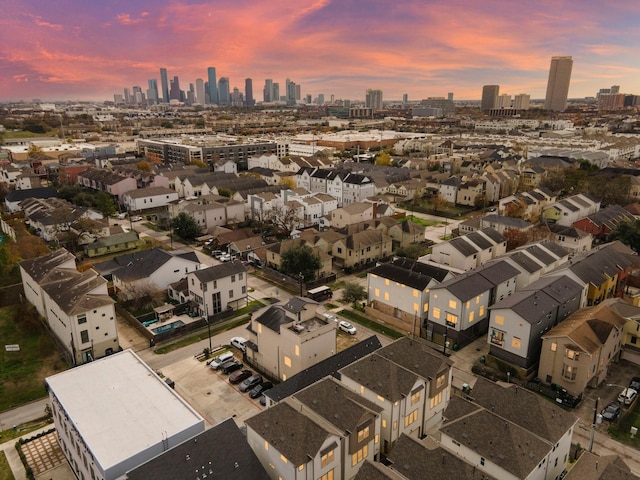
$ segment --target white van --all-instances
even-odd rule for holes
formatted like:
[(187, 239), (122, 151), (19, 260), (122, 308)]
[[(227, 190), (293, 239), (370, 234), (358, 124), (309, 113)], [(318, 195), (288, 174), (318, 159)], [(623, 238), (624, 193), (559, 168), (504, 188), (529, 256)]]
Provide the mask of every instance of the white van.
[(233, 359), (234, 357), (233, 353), (230, 350), (219, 355), (212, 360), (209, 364), (212, 369), (217, 370), (220, 368), (222, 364), (229, 360)]
[(233, 337), (230, 342), (231, 345), (244, 353), (246, 351), (246, 347), (245, 344), (247, 341), (245, 338), (241, 337)]

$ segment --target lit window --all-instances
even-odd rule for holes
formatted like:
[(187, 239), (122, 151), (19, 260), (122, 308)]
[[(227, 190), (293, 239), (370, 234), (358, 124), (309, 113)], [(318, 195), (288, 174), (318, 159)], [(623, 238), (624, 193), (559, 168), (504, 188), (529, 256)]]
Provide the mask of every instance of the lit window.
[(477, 296), (475, 299), (475, 301), (476, 305), (480, 303), (480, 296)]
[(551, 351), (556, 352), (557, 350), (557, 344), (556, 342), (552, 342), (550, 346)]
[(262, 333), (262, 324), (258, 323), (258, 333)]
[(380, 296), (380, 292), (378, 288), (377, 287), (374, 291), (375, 296), (378, 297)]
[(473, 322), (474, 320), (474, 313), (476, 312), (472, 311), (470, 312), (469, 313), (469, 320), (468, 318), (469, 323)]
[(572, 360), (578, 360), (579, 356), (578, 352), (575, 351), (571, 349), (566, 349), (566, 357)]
[(404, 423), (405, 428), (412, 424), (417, 420), (418, 416), (418, 411), (417, 409), (405, 416)]
[(361, 442), (369, 437), (369, 426), (366, 427), (358, 431), (358, 442), (361, 443)]
[(411, 395), (411, 405), (413, 405), (420, 401), (421, 393), (421, 391), (417, 391)]
[(441, 390), (438, 394), (431, 398), (430, 399), (430, 408), (432, 409), (434, 408), (442, 402), (442, 392)]
[(267, 441), (265, 440), (264, 444), (264, 448), (267, 452), (269, 449), (269, 445)]
[(521, 341), (519, 338), (515, 337), (512, 340), (512, 347), (516, 349), (520, 349), (521, 347)]
[(480, 305), (479, 312), (479, 316), (483, 316), (485, 312), (485, 307), (483, 304), (481, 307)]
[(451, 326), (455, 326), (457, 323), (458, 319), (457, 315), (447, 312), (446, 317), (446, 321), (447, 325)]
[(360, 393), (363, 394), (364, 394), (365, 389), (363, 385), (361, 385), (360, 388)]
[(334, 480), (334, 469), (333, 469), (321, 476), (319, 480)]
[(470, 301), (467, 301), (466, 304), (466, 308), (469, 309), (470, 307)]
[(387, 423), (385, 419), (382, 419), (381, 424), (382, 428), (386, 428), (387, 427)]
[(290, 357), (289, 357), (285, 355), (283, 361), (284, 365), (288, 367), (291, 367), (291, 361)]
[(449, 308), (456, 309), (457, 307), (457, 303), (456, 301), (451, 299), (450, 301), (449, 299)]
[(352, 466), (354, 466), (366, 459), (368, 455), (368, 445), (365, 444), (362, 448), (352, 455)]
[(414, 312), (416, 312), (416, 314), (419, 310), (419, 305), (418, 303), (414, 303), (413, 306)]
[(413, 291), (413, 295), (414, 297), (418, 297), (419, 295), (419, 291), (415, 289)]
[(385, 285), (388, 286), (390, 285), (390, 283), (389, 279), (385, 279)]
[(283, 455), (281, 453), (280, 457), (282, 462), (286, 464), (287, 462), (288, 464), (288, 462), (287, 458)]
[(501, 325), (505, 324), (504, 323), (504, 316), (500, 315), (496, 315), (495, 318), (495, 323)]
[(428, 311), (429, 304), (427, 303), (426, 302), (423, 306), (423, 312), (425, 313), (429, 312)]
[(379, 436), (377, 433), (374, 438), (374, 443), (377, 444), (379, 443)]
[(390, 297), (389, 293), (387, 292), (385, 292), (384, 295), (384, 299), (385, 301), (389, 301)]
[(283, 373), (282, 376), (282, 381), (286, 381), (287, 377), (286, 374)]
[(433, 313), (433, 317), (437, 319), (440, 319), (441, 314), (440, 309), (441, 308), (435, 307), (434, 306)]
[(438, 377), (437, 376), (436, 384), (436, 388), (440, 389), (445, 383), (446, 375), (444, 374)]
[(384, 401), (384, 398), (382, 396), (378, 395), (377, 394), (377, 399), (382, 402)]
[(398, 425), (397, 421), (394, 421), (393, 424), (393, 430), (397, 430), (398, 429)]
[(296, 356), (300, 356), (300, 347), (299, 345), (295, 345), (294, 350), (295, 348), (295, 354)]
[(326, 466), (334, 461), (334, 450), (332, 450), (321, 456), (321, 464), (322, 468), (325, 468)]
[(304, 464), (303, 464), (299, 466), (298, 469), (300, 471), (304, 470)]

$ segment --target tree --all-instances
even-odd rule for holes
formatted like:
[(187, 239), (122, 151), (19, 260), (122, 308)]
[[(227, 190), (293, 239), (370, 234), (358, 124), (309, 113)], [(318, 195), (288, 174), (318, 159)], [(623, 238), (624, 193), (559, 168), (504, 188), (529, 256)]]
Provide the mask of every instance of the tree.
[[(37, 156), (43, 155), (43, 151), (42, 148), (37, 145), (31, 145), (28, 149), (27, 154), (28, 158), (39, 157)], [(40, 132), (43, 133), (45, 132)]]
[(508, 203), (505, 207), (504, 211), (504, 215), (509, 217), (516, 218), (523, 218), (524, 213), (526, 208), (526, 206), (524, 202), (520, 200), (515, 200), (515, 201)]
[(322, 263), (318, 254), (317, 255), (309, 245), (301, 245), (292, 247), (281, 255), (281, 268), (282, 272), (296, 278), (302, 273), (305, 281), (314, 279), (318, 270), (322, 267)]
[(279, 182), (279, 186), (280, 185), (284, 187), (288, 187), (290, 189), (295, 189), (296, 187), (295, 180), (291, 177), (282, 177)]
[(345, 282), (343, 290), (342, 298), (345, 303), (351, 303), (354, 308), (357, 307), (357, 303), (367, 298), (367, 294), (365, 288), (357, 283), (353, 282)]
[(136, 164), (136, 168), (141, 171), (149, 173), (153, 171), (149, 162), (145, 160), (142, 160)]
[(96, 202), (96, 208), (101, 212), (103, 216), (107, 217), (115, 214), (116, 210), (116, 206), (114, 201), (112, 197), (108, 193), (104, 192), (99, 192), (96, 196), (95, 200)]
[(447, 206), (448, 202), (439, 192), (432, 200), (433, 204), (433, 210), (434, 214), (435, 214), (443, 209)]
[(375, 164), (378, 165), (390, 166), (392, 161), (392, 159), (390, 155), (385, 151), (381, 151), (376, 157)]
[(173, 219), (171, 225), (175, 234), (179, 237), (185, 240), (192, 240), (201, 235), (201, 229), (193, 217), (182, 211), (178, 216)]
[(613, 241), (618, 240), (628, 246), (636, 252), (640, 252), (640, 220), (634, 220), (633, 222), (625, 221), (621, 222), (609, 233), (608, 238), (609, 241)]
[(524, 245), (528, 242), (528, 236), (527, 232), (516, 228), (511, 228), (503, 231), (503, 236), (507, 239), (507, 243), (506, 247), (507, 251), (509, 251)]

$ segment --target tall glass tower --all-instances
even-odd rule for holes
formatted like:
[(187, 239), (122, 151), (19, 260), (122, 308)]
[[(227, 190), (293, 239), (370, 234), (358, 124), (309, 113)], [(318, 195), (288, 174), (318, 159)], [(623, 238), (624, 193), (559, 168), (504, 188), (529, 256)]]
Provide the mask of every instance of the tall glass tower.
[(163, 103), (169, 103), (169, 86), (167, 73), (167, 69), (165, 68), (161, 68), (160, 71), (161, 82), (162, 94), (162, 99)]
[(250, 78), (246, 78), (245, 81), (245, 105), (248, 107), (252, 107), (254, 104), (253, 92), (252, 79)]
[(573, 61), (571, 56), (559, 56), (557, 57), (552, 57), (544, 106), (545, 110), (562, 112), (566, 109), (572, 69)]
[(208, 77), (209, 94), (210, 104), (219, 104), (219, 100), (218, 93), (216, 75), (216, 71), (215, 67), (208, 67), (207, 71)]

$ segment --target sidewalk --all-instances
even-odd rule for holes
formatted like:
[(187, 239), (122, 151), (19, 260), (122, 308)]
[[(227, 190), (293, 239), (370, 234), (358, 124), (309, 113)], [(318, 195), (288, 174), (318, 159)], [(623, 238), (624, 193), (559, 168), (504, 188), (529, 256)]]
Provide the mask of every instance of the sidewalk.
[(52, 423), (33, 431), (20, 437), (10, 440), (0, 444), (0, 449), (4, 452), (10, 467), (16, 480), (27, 480), (26, 472), (25, 468), (15, 447), (20, 438), (28, 439), (33, 437), (42, 432), (50, 430), (54, 428), (54, 424)]

